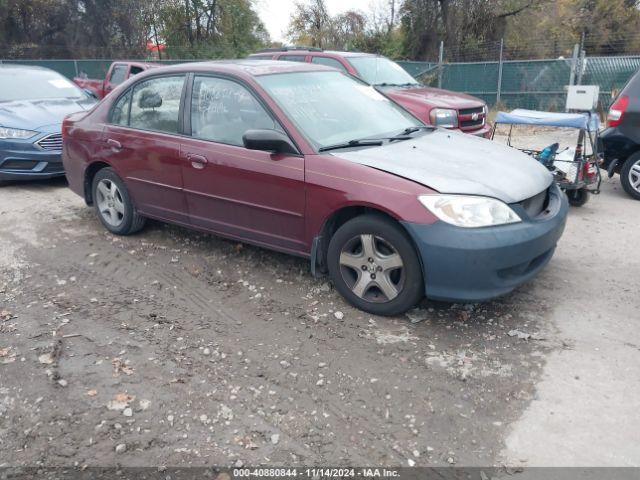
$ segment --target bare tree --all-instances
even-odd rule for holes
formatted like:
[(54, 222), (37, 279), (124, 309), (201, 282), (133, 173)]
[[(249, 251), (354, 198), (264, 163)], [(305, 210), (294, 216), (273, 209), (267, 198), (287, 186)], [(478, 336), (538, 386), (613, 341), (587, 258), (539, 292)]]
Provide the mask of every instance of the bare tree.
[(290, 21), (288, 33), (295, 43), (310, 44), (309, 46), (323, 48), (327, 42), (327, 38), (330, 34), (331, 22), (324, 0), (313, 0), (307, 3), (296, 2), (292, 16)]
[(329, 31), (327, 35), (331, 47), (342, 50), (347, 50), (355, 48), (364, 35), (367, 23), (367, 17), (362, 13), (354, 10), (350, 10), (334, 17), (330, 19), (329, 26)]
[(405, 48), (408, 55), (413, 58), (435, 58), (440, 40), (462, 51), (477, 53), (476, 46), (492, 42), (497, 42), (504, 34), (507, 23), (510, 18), (517, 16), (545, 0), (404, 0), (400, 12), (401, 19), (405, 35)]

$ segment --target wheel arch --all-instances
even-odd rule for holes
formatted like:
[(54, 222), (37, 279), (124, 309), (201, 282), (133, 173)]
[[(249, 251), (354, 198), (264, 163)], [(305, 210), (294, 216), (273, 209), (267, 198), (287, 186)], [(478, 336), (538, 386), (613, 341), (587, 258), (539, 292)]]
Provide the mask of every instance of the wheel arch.
[(101, 161), (96, 161), (88, 165), (89, 166), (85, 169), (84, 178), (84, 195), (85, 201), (87, 205), (93, 205), (93, 200), (92, 183), (94, 178), (98, 171), (102, 170), (102, 169), (111, 167), (111, 165), (105, 162)]
[[(334, 233), (343, 225), (347, 222), (356, 217), (368, 214), (377, 215), (392, 221), (404, 232), (414, 248), (418, 252), (417, 247), (413, 238), (397, 216), (389, 212), (379, 208), (364, 204), (354, 204), (352, 205), (344, 206), (332, 212), (323, 222), (322, 227), (313, 241), (311, 257), (311, 269), (313, 273), (320, 272), (324, 274), (328, 271), (326, 259), (330, 241)], [(422, 260), (418, 254), (421, 264)]]
[(637, 144), (634, 149), (630, 151), (630, 152), (624, 159), (620, 159), (619, 166), (620, 170), (625, 162), (633, 157), (637, 157), (640, 156), (640, 144)]
[(629, 153), (625, 156), (617, 159), (617, 163), (613, 171), (619, 175), (620, 175), (623, 167), (626, 162), (633, 157), (640, 154), (640, 144), (636, 144), (627, 152)]

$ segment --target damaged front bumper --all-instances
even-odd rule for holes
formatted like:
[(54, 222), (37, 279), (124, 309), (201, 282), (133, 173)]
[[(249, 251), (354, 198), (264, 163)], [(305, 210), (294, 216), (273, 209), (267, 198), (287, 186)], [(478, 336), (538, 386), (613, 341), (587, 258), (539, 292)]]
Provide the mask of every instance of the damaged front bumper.
[(535, 218), (529, 218), (524, 214), (520, 214), (524, 221), (514, 224), (471, 229), (458, 227), (439, 221), (430, 225), (402, 222), (416, 244), (421, 259), (425, 284), (426, 296), (433, 300), (474, 302), (485, 301), (506, 294), (536, 276), (549, 261), (564, 230), (568, 209), (567, 198), (554, 183), (550, 189), (548, 206), (542, 214)]

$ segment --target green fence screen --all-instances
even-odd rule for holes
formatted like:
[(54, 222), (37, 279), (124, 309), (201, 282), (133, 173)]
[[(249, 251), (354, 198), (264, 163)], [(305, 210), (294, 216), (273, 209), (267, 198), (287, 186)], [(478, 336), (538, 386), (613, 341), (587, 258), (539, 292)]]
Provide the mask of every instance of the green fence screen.
[[(500, 86), (500, 104), (506, 108), (524, 108), (544, 110), (563, 110), (566, 97), (566, 87), (571, 81), (571, 59), (553, 59), (549, 60), (506, 61), (502, 62), (502, 78)], [(437, 64), (426, 62), (401, 62), (399, 64), (415, 77), (419, 78), (427, 85), (436, 86), (440, 83), (443, 89), (467, 93), (481, 98), (491, 105), (496, 105), (498, 97), (499, 62), (480, 62), (446, 63), (442, 64), (441, 81), (439, 83), (440, 71)], [(600, 108), (606, 111), (614, 95), (624, 86), (627, 81), (640, 67), (640, 56), (621, 56), (619, 57), (587, 57), (581, 67), (581, 85), (600, 85)]]
[[(524, 108), (544, 110), (563, 110), (566, 96), (565, 87), (569, 84), (571, 76), (571, 59), (553, 59), (549, 60), (506, 61), (502, 62), (502, 79), (500, 87), (500, 105), (505, 108)], [(400, 61), (399, 64), (413, 76), (430, 86), (440, 86), (444, 89), (471, 94), (483, 99), (490, 105), (497, 104), (500, 63), (496, 61), (492, 62), (443, 63), (441, 70), (436, 62)], [(622, 88), (627, 81), (640, 67), (640, 56), (618, 56), (614, 57), (587, 57), (579, 68), (583, 85), (600, 85), (600, 109), (606, 110), (615, 94)], [(112, 60), (0, 60), (0, 63), (11, 63), (42, 66), (53, 69), (70, 78), (83, 73), (92, 78), (104, 78)], [(180, 59), (159, 62), (168, 64), (181, 63)]]
[[(113, 60), (101, 60), (103, 59), (93, 60), (88, 60), (0, 60), (0, 64), (16, 64), (40, 66), (52, 69), (69, 78), (72, 78), (81, 74), (85, 74), (90, 78), (103, 79), (105, 76)], [(160, 61), (154, 60), (153, 63), (171, 64), (183, 62), (179, 60), (164, 60)]]

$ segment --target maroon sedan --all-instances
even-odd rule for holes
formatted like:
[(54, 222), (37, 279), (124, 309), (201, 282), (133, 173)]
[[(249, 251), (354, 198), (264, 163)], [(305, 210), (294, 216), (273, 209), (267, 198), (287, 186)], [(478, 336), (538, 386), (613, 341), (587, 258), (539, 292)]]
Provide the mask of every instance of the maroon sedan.
[(504, 294), (535, 275), (550, 260), (565, 223), (567, 205), (544, 166), (518, 151), (477, 137), (427, 126), (374, 88), (336, 70), (319, 65), (247, 60), (176, 65), (147, 71), (122, 84), (90, 112), (70, 115), (63, 124), (63, 159), (70, 187), (96, 209), (99, 219), (111, 233), (127, 235), (141, 229), (147, 216), (308, 258), (313, 272), (328, 272), (338, 291), (355, 306), (376, 314), (397, 314), (413, 306), (425, 295), (435, 299), (477, 301)]

